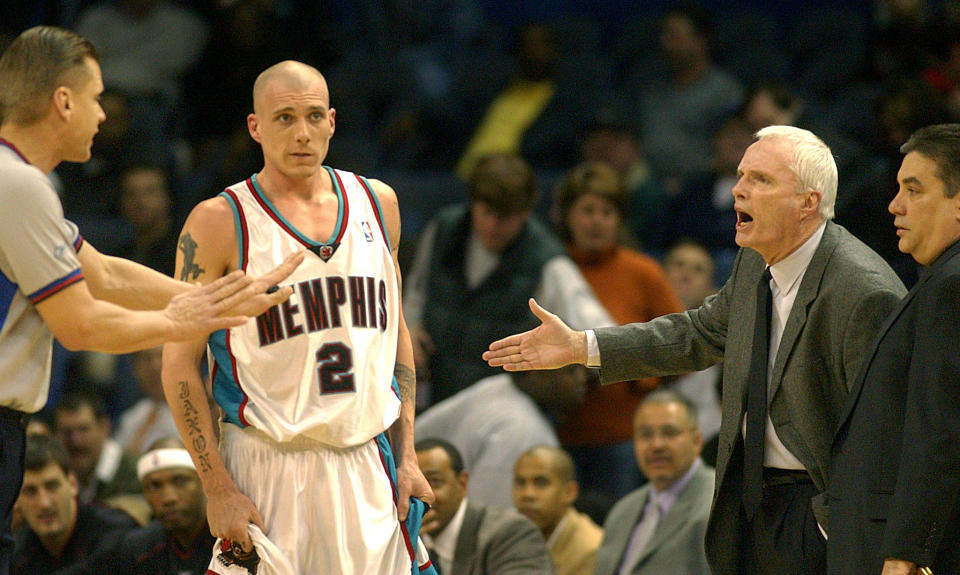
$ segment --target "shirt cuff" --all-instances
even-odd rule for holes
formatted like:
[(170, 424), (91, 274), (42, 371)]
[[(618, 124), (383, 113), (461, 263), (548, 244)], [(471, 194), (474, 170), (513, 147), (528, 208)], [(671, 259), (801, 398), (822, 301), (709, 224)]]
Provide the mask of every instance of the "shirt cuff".
[(593, 329), (587, 329), (585, 332), (587, 344), (587, 356), (586, 367), (593, 368), (597, 368), (601, 367), (599, 346), (595, 332)]

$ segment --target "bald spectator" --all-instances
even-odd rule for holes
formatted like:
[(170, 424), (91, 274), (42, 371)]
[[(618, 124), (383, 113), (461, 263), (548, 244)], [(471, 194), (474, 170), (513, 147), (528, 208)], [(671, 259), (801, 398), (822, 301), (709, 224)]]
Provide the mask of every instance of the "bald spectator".
[(596, 554), (602, 540), (603, 532), (588, 516), (577, 511), (573, 506), (579, 494), (579, 487), (575, 477), (574, 463), (570, 455), (561, 448), (550, 446), (536, 446), (524, 452), (516, 461), (513, 471), (514, 477), (512, 494), (515, 507), (538, 527), (545, 538), (558, 575), (575, 575), (592, 573)]

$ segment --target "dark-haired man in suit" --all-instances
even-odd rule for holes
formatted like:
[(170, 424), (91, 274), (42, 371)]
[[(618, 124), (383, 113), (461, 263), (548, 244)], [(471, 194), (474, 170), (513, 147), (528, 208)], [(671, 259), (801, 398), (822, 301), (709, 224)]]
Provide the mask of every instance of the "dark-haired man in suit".
[(960, 123), (925, 127), (915, 132), (901, 148), (905, 156), (898, 174), (899, 192), (889, 205), (899, 239), (898, 247), (924, 267), (916, 284), (882, 326), (873, 350), (866, 355), (866, 365), (851, 389), (835, 442), (829, 494), (830, 521), (828, 553), (829, 573), (838, 575), (852, 573), (895, 575), (913, 575), (920, 566), (930, 568), (934, 574), (960, 573), (960, 396), (960, 169)]

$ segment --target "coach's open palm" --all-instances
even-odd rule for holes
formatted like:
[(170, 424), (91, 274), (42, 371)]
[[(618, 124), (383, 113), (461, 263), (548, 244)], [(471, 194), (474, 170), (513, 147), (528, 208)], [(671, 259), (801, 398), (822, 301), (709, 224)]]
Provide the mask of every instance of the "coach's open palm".
[(586, 363), (586, 341), (584, 333), (572, 330), (555, 315), (541, 307), (531, 297), (529, 304), (531, 311), (541, 320), (541, 324), (534, 329), (493, 342), (482, 356), (492, 367), (502, 366), (506, 371), (521, 371), (537, 369), (555, 369), (574, 363)]

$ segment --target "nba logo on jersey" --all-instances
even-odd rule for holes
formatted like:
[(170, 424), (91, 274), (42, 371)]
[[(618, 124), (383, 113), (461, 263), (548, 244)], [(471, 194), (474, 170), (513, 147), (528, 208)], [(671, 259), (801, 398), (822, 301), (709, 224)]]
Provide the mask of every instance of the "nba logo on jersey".
[(368, 221), (362, 221), (361, 224), (362, 229), (367, 242), (371, 244), (374, 240), (371, 229), (367, 222)]

